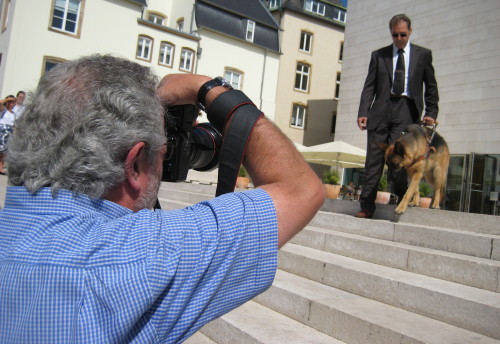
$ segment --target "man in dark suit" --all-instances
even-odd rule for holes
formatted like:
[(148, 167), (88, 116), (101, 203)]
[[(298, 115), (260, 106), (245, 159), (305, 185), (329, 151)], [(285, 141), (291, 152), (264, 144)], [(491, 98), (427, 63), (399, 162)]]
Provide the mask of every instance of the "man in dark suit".
[[(411, 21), (406, 15), (400, 14), (393, 17), (389, 23), (393, 44), (375, 51), (372, 53), (367, 77), (362, 91), (357, 121), (358, 127), (362, 130), (367, 129), (368, 134), (367, 153), (365, 167), (366, 178), (360, 198), (361, 211), (355, 214), (356, 217), (371, 218), (375, 210), (375, 201), (378, 185), (383, 172), (384, 162), (384, 153), (376, 144), (381, 143), (390, 143), (397, 139), (407, 125), (413, 123), (418, 123), (425, 106), (425, 114), (422, 121), (427, 125), (434, 125), (438, 112), (438, 93), (437, 84), (432, 63), (432, 52), (428, 49), (409, 43), (409, 39), (412, 32)], [(389, 170), (389, 181), (393, 192), (401, 199), (406, 191), (408, 184), (406, 172), (397, 175)]]

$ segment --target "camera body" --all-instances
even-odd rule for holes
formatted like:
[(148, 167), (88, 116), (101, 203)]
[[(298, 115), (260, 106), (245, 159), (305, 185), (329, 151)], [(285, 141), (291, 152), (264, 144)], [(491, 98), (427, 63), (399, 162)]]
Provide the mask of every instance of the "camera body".
[(167, 106), (164, 113), (165, 119), (165, 128), (167, 135), (167, 151), (164, 159), (162, 181), (173, 182), (178, 182), (186, 180), (189, 169), (194, 169), (198, 171), (210, 171), (217, 167), (219, 162), (220, 149), (222, 145), (222, 135), (209, 123), (202, 123), (192, 126), (196, 121), (198, 113), (198, 109), (193, 105), (187, 104), (188, 105)]

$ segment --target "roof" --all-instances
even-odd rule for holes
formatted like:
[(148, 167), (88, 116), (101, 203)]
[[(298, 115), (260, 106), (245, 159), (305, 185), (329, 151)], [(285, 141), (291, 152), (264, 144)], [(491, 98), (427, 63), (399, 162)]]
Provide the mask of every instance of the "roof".
[(273, 17), (265, 7), (260, 0), (197, 0), (197, 2), (202, 2), (224, 10), (241, 16), (262, 24), (279, 29), (279, 25)]
[[(198, 27), (204, 27), (225, 35), (259, 46), (272, 51), (279, 52), (279, 25), (261, 2), (260, 0), (196, 0), (195, 15), (196, 23)], [(252, 42), (246, 40), (246, 32), (248, 19), (255, 22), (254, 38)]]

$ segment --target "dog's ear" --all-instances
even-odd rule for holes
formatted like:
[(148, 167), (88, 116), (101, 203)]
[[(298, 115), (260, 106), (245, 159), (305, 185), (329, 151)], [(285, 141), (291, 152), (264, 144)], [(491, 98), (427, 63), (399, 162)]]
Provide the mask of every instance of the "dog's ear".
[(396, 141), (394, 145), (394, 150), (395, 154), (396, 154), (403, 158), (405, 155), (405, 148), (403, 144), (401, 143), (402, 142)]
[(381, 150), (385, 152), (388, 146), (388, 144), (384, 143), (376, 143), (376, 144)]

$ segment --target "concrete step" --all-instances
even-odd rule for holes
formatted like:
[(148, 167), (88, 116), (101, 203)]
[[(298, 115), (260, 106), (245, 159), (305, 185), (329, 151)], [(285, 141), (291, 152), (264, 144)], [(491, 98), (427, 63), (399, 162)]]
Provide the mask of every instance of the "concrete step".
[[(417, 225), (433, 226), (480, 233), (487, 234), (500, 235), (500, 216), (459, 212), (453, 211), (429, 209), (425, 209), (416, 207), (408, 207), (406, 212), (402, 215), (398, 215), (394, 213), (395, 205), (385, 205), (377, 204), (377, 208), (374, 218), (387, 220), (397, 223), (409, 223)], [(322, 211), (353, 215), (360, 209), (360, 204), (356, 201), (338, 200), (326, 199), (322, 208)]]
[(398, 343), (415, 344), (447, 344), (500, 343), (498, 340), (413, 313), (332, 287), (289, 273), (278, 270), (274, 283), (269, 290), (254, 299), (261, 304), (331, 336), (350, 344), (394, 344)]
[(292, 239), (292, 243), (373, 263), (441, 279), (491, 291), (500, 292), (500, 261), (452, 253), (384, 240), (322, 228), (308, 226)]
[(206, 336), (220, 344), (232, 344), (236, 343), (241, 344), (280, 344), (284, 343), (293, 344), (346, 344), (299, 322), (252, 301), (250, 301), (217, 319), (205, 325), (200, 331)]
[(352, 293), (368, 298), (456, 326), (494, 338), (500, 339), (500, 327), (498, 326), (500, 317), (500, 294), (459, 284), (362, 261), (318, 250), (289, 243), (282, 248), (279, 253), (279, 269)]
[(197, 332), (185, 341), (182, 343), (187, 344), (217, 344), (217, 342), (215, 342), (205, 335), (199, 331)]
[(491, 259), (500, 260), (500, 236), (467, 231), (405, 223), (397, 223), (381, 219), (360, 219), (349, 215), (320, 211), (313, 219), (309, 225), (316, 227), (325, 228), (385, 240), (398, 242), (407, 244), (461, 254)]

